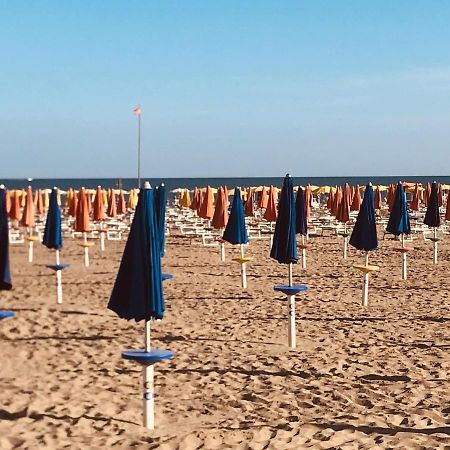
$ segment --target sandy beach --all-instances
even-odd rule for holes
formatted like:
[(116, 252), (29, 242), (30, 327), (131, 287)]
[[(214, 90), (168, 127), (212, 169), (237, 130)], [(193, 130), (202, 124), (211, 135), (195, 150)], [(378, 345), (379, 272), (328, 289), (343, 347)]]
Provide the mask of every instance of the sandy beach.
[(1, 362), (0, 371), (0, 449), (186, 449), (401, 449), (447, 448), (450, 437), (449, 357), (450, 283), (448, 275), (450, 245), (444, 240), (440, 246), (438, 266), (432, 265), (432, 246), (420, 236), (414, 240), (415, 250), (409, 255), (409, 280), (402, 281), (400, 256), (393, 251), (395, 240), (380, 241), (380, 249), (370, 259), (382, 269), (370, 278), (369, 309), (360, 306), (362, 276), (351, 265), (363, 261), (362, 255), (350, 248), (348, 261), (342, 259), (342, 242), (335, 236), (313, 238), (306, 271), (298, 264), (294, 269), (294, 282), (307, 284), (310, 290), (297, 301), (297, 350), (288, 350), (286, 307), (284, 296), (273, 291), (273, 285), (287, 281), (287, 267), (269, 259), (269, 240), (252, 240), (245, 253), (255, 258), (248, 266), (248, 290), (242, 291), (238, 266), (230, 260), (239, 250), (227, 245), (227, 261), (221, 264), (217, 247), (205, 247), (176, 234), (168, 237), (162, 270), (175, 276), (165, 283), (166, 317), (152, 326), (153, 345), (174, 351), (174, 358), (156, 365), (156, 429), (153, 433), (142, 428), (141, 371), (134, 363), (121, 359), (121, 350), (143, 347), (143, 324), (121, 320), (106, 308), (125, 242), (109, 242), (103, 255), (97, 244), (91, 251), (91, 267), (85, 269), (81, 250), (72, 239), (65, 239), (61, 260), (72, 265), (63, 274), (64, 304), (57, 306), (54, 276), (44, 265), (54, 261), (54, 254), (41, 245), (36, 246), (34, 264), (28, 264), (25, 245), (10, 246), (13, 290), (0, 292), (0, 308), (14, 311), (17, 317), (0, 321)]

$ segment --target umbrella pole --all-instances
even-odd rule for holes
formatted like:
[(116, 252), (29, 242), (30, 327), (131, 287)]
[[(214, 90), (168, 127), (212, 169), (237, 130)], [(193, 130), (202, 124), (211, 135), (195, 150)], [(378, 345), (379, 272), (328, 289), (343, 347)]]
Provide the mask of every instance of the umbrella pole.
[[(144, 419), (144, 426), (150, 430), (154, 430), (154, 370), (153, 363), (149, 365), (143, 366), (143, 397)], [(151, 352), (150, 327), (150, 320), (145, 320), (145, 352)]]
[[(246, 264), (244, 261), (241, 265), (241, 270), (242, 284), (242, 288), (246, 289), (247, 288), (246, 269)], [(240, 250), (241, 258), (244, 258), (244, 245), (242, 244), (240, 244)]]
[(434, 238), (433, 247), (434, 245), (433, 262), (435, 264), (437, 264), (438, 256), (438, 250), (437, 233), (437, 229), (438, 228), (434, 227)]
[[(367, 272), (365, 273), (364, 274), (363, 289), (362, 302), (362, 306), (367, 307), (368, 305), (368, 295), (369, 277), (369, 273)], [(366, 252), (365, 259), (365, 264), (366, 268), (368, 266), (369, 254), (370, 253)]]
[(103, 230), (103, 223), (101, 220), (100, 225), (100, 237), (101, 251), (105, 251), (105, 238)]
[[(402, 279), (405, 280), (407, 279), (407, 261), (406, 252), (402, 252)], [(404, 234), (402, 234), (401, 237), (402, 248), (406, 247), (405, 246), (405, 241)]]
[(344, 226), (344, 242), (343, 257), (346, 261), (347, 257), (347, 223), (345, 223)]
[[(62, 304), (62, 271), (60, 270), (56, 270), (57, 293), (57, 304)], [(56, 251), (56, 264), (60, 266), (60, 254), (58, 248)]]
[(306, 269), (306, 248), (304, 247), (305, 245), (305, 237), (306, 236), (302, 235), (302, 269)]
[(223, 262), (225, 262), (225, 245), (223, 239), (223, 229), (222, 232), (222, 241), (220, 243), (221, 260)]
[(28, 251), (28, 262), (31, 263), (33, 262), (33, 242), (30, 238), (29, 242)]
[(84, 259), (85, 267), (89, 267), (89, 252), (87, 244), (87, 233), (85, 232), (83, 232), (84, 246)]
[[(295, 295), (287, 295), (288, 305), (288, 315), (289, 319), (288, 334), (289, 348), (296, 348), (296, 332), (295, 309)], [(291, 262), (289, 265), (289, 286), (292, 287), (293, 285), (293, 265)]]

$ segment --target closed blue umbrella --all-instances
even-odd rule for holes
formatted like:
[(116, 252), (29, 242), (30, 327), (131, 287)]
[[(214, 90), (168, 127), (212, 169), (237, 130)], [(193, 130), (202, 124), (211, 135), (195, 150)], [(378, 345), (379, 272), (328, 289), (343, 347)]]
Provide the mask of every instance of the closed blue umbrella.
[(165, 186), (162, 182), (161, 185), (155, 189), (155, 201), (157, 224), (159, 232), (160, 252), (162, 258), (165, 252), (165, 223), (166, 201), (166, 195)]
[[(8, 217), (6, 209), (6, 191), (3, 186), (0, 189), (0, 290), (10, 290), (12, 286), (10, 271), (9, 256), (9, 240)], [(0, 311), (0, 319), (14, 316), (14, 313), (7, 311)]]
[(288, 315), (289, 319), (288, 332), (288, 337), (289, 345), (292, 349), (296, 347), (295, 303), (295, 295), (302, 291), (306, 291), (307, 287), (302, 285), (293, 285), (292, 265), (298, 261), (296, 237), (296, 209), (295, 198), (293, 188), (293, 181), (288, 173), (284, 179), (279, 201), (278, 206), (278, 213), (270, 256), (274, 259), (283, 264), (289, 264), (289, 285), (276, 285), (274, 289), (286, 294), (288, 302)]
[(430, 239), (433, 243), (434, 250), (433, 253), (433, 260), (434, 264), (437, 264), (437, 259), (438, 249), (437, 244), (440, 239), (437, 235), (437, 229), (440, 225), (439, 198), (438, 184), (434, 181), (431, 186), (430, 195), (429, 195), (427, 208), (424, 220), (424, 224), (428, 225), (429, 227), (434, 228), (434, 234)]
[(376, 222), (374, 203), (374, 195), (372, 185), (368, 184), (366, 187), (363, 200), (350, 239), (349, 243), (357, 249), (366, 252), (365, 263), (363, 266), (357, 265), (353, 266), (364, 273), (364, 280), (362, 294), (362, 306), (368, 306), (368, 296), (369, 274), (372, 271), (378, 270), (378, 266), (369, 266), (368, 261), (369, 251), (377, 250), (378, 244)]
[(133, 319), (137, 322), (145, 320), (145, 348), (141, 350), (130, 350), (122, 353), (123, 358), (135, 361), (143, 366), (144, 426), (152, 430), (154, 426), (154, 418), (153, 367), (154, 363), (173, 356), (171, 352), (167, 350), (151, 348), (150, 333), (150, 320), (163, 318), (165, 310), (162, 283), (160, 230), (158, 226), (157, 205), (155, 195), (155, 190), (151, 189), (149, 183), (145, 183), (144, 188), (140, 190), (139, 197), (129, 235), (124, 251), (118, 273), (107, 308), (117, 313), (119, 317), (129, 320)]
[(397, 236), (401, 235), (401, 241), (402, 245), (400, 249), (396, 249), (402, 253), (402, 277), (405, 281), (407, 278), (407, 266), (406, 253), (411, 249), (406, 247), (405, 246), (404, 237), (411, 233), (409, 213), (407, 207), (406, 197), (402, 183), (400, 181), (397, 185), (394, 200), (392, 206), (391, 212), (387, 226), (386, 231)]
[(43, 239), (43, 244), (50, 249), (55, 249), (56, 257), (56, 264), (47, 265), (47, 267), (56, 272), (57, 288), (57, 303), (62, 305), (62, 271), (70, 265), (66, 264), (60, 264), (60, 250), (62, 247), (61, 213), (57, 198), (57, 189), (55, 186), (52, 190), (50, 197)]
[(366, 187), (363, 200), (352, 232), (349, 243), (357, 249), (367, 252), (375, 250), (378, 248), (378, 244), (374, 203), (374, 195), (372, 185), (368, 184)]
[(248, 236), (245, 223), (244, 207), (242, 201), (240, 189), (236, 186), (234, 193), (230, 215), (225, 229), (223, 234), (222, 239), (234, 245), (240, 245), (240, 251), (241, 255), (240, 258), (234, 258), (233, 261), (238, 262), (241, 266), (241, 276), (242, 286), (245, 290), (247, 286), (246, 273), (246, 263), (251, 259), (244, 256), (244, 244), (248, 244)]

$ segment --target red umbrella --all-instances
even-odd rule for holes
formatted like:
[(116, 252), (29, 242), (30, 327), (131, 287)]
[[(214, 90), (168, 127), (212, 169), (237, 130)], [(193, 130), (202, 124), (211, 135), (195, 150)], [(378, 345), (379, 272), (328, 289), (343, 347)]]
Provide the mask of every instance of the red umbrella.
[(123, 190), (120, 190), (118, 202), (117, 207), (117, 214), (124, 215), (122, 214), (126, 214), (127, 209), (126, 207), (126, 203)]
[(390, 184), (388, 188), (387, 198), (386, 199), (386, 204), (387, 202), (389, 212), (391, 212), (395, 197), (396, 190), (396, 186), (394, 184)]
[(271, 185), (269, 190), (268, 203), (263, 218), (268, 221), (271, 222), (276, 222), (277, 218), (276, 200), (276, 196), (274, 187)]
[(349, 199), (350, 195), (350, 188), (348, 184), (346, 182), (345, 188), (345, 192), (343, 193), (342, 198), (339, 205), (336, 217), (337, 220), (342, 223), (347, 223), (350, 219), (349, 215), (350, 211)]
[(412, 201), (411, 200), (410, 209), (413, 211), (419, 211), (420, 207), (420, 198), (419, 187), (417, 183), (416, 183)]
[(267, 208), (268, 200), (267, 192), (265, 186), (263, 186), (259, 202), (259, 208)]
[(226, 227), (228, 220), (228, 206), (225, 192), (224, 188), (220, 187), (217, 193), (217, 197), (216, 202), (214, 213), (211, 223), (212, 227), (216, 229), (223, 229)]
[(254, 194), (253, 196), (254, 190), (250, 187), (247, 192), (247, 198), (244, 209), (245, 215), (246, 216), (253, 217), (255, 213), (254, 204), (254, 198), (253, 200)]
[(361, 206), (362, 201), (360, 193), (359, 185), (356, 185), (354, 189), (354, 192), (352, 202), (350, 206), (350, 211), (359, 211)]
[(196, 187), (195, 187), (191, 203), (189, 207), (193, 210), (196, 211), (200, 208), (201, 198), (201, 191)]
[(207, 186), (206, 190), (201, 202), (198, 212), (199, 217), (200, 217), (207, 220), (211, 220), (214, 214), (214, 199), (212, 190), (210, 186)]
[(82, 232), (84, 233), (90, 231), (90, 226), (88, 204), (87, 195), (84, 188), (81, 188), (78, 194), (78, 204), (76, 218), (74, 224), (74, 230), (78, 232)]
[(110, 196), (109, 196), (107, 212), (108, 216), (113, 218), (116, 217), (117, 213), (116, 198), (114, 189), (111, 189), (110, 192)]
[(19, 221), (21, 216), (20, 215), (20, 204), (18, 192), (19, 191), (15, 190), (12, 197), (11, 206), (9, 213), (9, 216), (11, 220)]
[(330, 187), (330, 191), (329, 191), (326, 205), (327, 209), (331, 211), (334, 203), (334, 197), (333, 188)]
[(374, 208), (377, 210), (381, 210), (382, 206), (382, 202), (381, 193), (379, 186), (377, 186), (375, 193), (374, 204)]

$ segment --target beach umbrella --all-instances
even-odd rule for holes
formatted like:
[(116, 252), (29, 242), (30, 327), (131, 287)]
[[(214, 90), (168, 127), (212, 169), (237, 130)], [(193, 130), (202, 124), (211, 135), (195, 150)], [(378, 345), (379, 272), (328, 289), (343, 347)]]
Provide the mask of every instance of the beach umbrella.
[(56, 272), (57, 296), (57, 303), (62, 305), (62, 271), (69, 265), (60, 263), (60, 250), (62, 247), (61, 213), (57, 200), (58, 190), (55, 186), (51, 192), (49, 201), (49, 205), (42, 243), (49, 249), (55, 249), (56, 264), (52, 265), (47, 265), (47, 267)]
[(201, 202), (198, 209), (198, 213), (199, 217), (209, 221), (211, 220), (214, 214), (214, 201), (213, 192), (210, 186), (207, 186), (205, 193)]
[(296, 233), (301, 235), (302, 241), (301, 245), (299, 246), (302, 251), (302, 268), (306, 270), (306, 249), (309, 248), (309, 244), (305, 242), (305, 236), (307, 236), (307, 222), (306, 209), (305, 192), (301, 186), (297, 189), (296, 204)]
[(127, 205), (128, 209), (134, 210), (136, 208), (137, 202), (137, 189), (130, 189), (128, 199)]
[(139, 362), (143, 367), (143, 382), (144, 426), (150, 429), (154, 429), (154, 395), (153, 391), (154, 381), (154, 363), (173, 356), (171, 352), (151, 347), (150, 326), (152, 320), (163, 318), (165, 309), (162, 284), (161, 255), (155, 200), (155, 192), (150, 187), (149, 183), (145, 183), (144, 188), (140, 190), (138, 202), (112, 293), (108, 305), (108, 309), (112, 310), (121, 318), (138, 322), (145, 321), (145, 346), (143, 350), (126, 351), (122, 353), (123, 358)]
[(262, 209), (267, 208), (268, 201), (268, 197), (267, 193), (266, 188), (267, 187), (263, 186), (261, 192), (258, 206)]
[(326, 205), (327, 209), (331, 211), (334, 203), (334, 195), (333, 188), (330, 188), (330, 191), (329, 191)]
[[(222, 230), (222, 234), (225, 227), (226, 227), (228, 220), (228, 202), (225, 196), (225, 188), (220, 187), (217, 193), (214, 215), (211, 222), (211, 226), (215, 229)], [(225, 246), (224, 241), (221, 237), (220, 241), (220, 247), (221, 261), (224, 262), (225, 260)]]
[(11, 209), (12, 202), (11, 195), (12, 197), (12, 192), (7, 190), (5, 190), (5, 208), (8, 216), (9, 213)]
[(424, 220), (424, 224), (428, 226), (433, 229), (433, 237), (429, 238), (433, 243), (433, 263), (437, 265), (438, 249), (438, 242), (440, 239), (437, 235), (437, 230), (440, 226), (439, 198), (439, 191), (437, 183), (433, 182), (430, 188), (430, 195), (429, 195), (427, 208)]
[(44, 213), (44, 206), (43, 202), (42, 193), (40, 189), (39, 189), (35, 191), (35, 193), (34, 204), (36, 212), (39, 216), (42, 216)]
[(392, 210), (393, 204), (395, 200), (396, 190), (396, 188), (394, 184), (390, 184), (388, 188), (386, 199), (386, 202), (388, 206), (388, 211), (391, 212)]
[(11, 202), (11, 207), (9, 212), (9, 216), (12, 222), (14, 220), (17, 226), (19, 220), (20, 220), (21, 215), (20, 214), (20, 203), (19, 194), (17, 190), (15, 190), (12, 197)]
[(305, 200), (305, 210), (306, 216), (307, 222), (311, 216), (312, 198), (312, 190), (310, 185), (309, 185), (305, 188), (304, 192)]
[(79, 244), (84, 250), (84, 262), (86, 267), (89, 267), (89, 248), (94, 244), (87, 241), (87, 234), (90, 230), (90, 225), (88, 204), (87, 197), (84, 187), (82, 187), (79, 192), (78, 197), (78, 202), (77, 213), (76, 218), (74, 224), (74, 231), (83, 233), (83, 242)]
[(101, 246), (101, 251), (105, 251), (105, 233), (106, 231), (103, 226), (103, 223), (106, 217), (105, 214), (105, 209), (103, 193), (101, 186), (97, 186), (93, 204), (93, 220), (99, 223), (100, 242)]
[(253, 217), (255, 213), (254, 202), (254, 191), (251, 187), (250, 189), (249, 187), (247, 197), (245, 204), (245, 208), (244, 213), (245, 211), (245, 216), (249, 217)]
[(428, 206), (428, 203), (431, 191), (431, 186), (429, 182), (427, 182), (424, 195), (424, 200), (425, 206)]
[(443, 191), (442, 184), (439, 183), (438, 186), (438, 203), (439, 207), (442, 207), (444, 203), (444, 196)]
[[(9, 290), (12, 288), (12, 284), (10, 272), (9, 255), (9, 236), (8, 217), (6, 209), (6, 189), (2, 184), (0, 187), (0, 290)], [(0, 319), (14, 316), (14, 313), (7, 311), (0, 311)]]
[(348, 240), (349, 234), (347, 230), (347, 224), (350, 219), (350, 186), (346, 183), (344, 188), (342, 194), (338, 208), (336, 217), (337, 221), (344, 224), (344, 231), (339, 233), (343, 237), (344, 241), (343, 252), (343, 258), (347, 260), (348, 244)]
[(165, 252), (165, 226), (166, 200), (166, 196), (165, 185), (161, 182), (160, 186), (155, 189), (155, 207), (156, 217), (159, 235), (160, 251), (161, 252), (160, 256), (163, 257)]
[(386, 232), (394, 234), (396, 236), (401, 236), (401, 247), (394, 249), (402, 254), (402, 277), (405, 281), (407, 278), (407, 266), (406, 255), (408, 251), (413, 249), (405, 246), (405, 235), (409, 235), (411, 233), (410, 220), (406, 200), (406, 196), (401, 182), (399, 182), (396, 187), (394, 200), (386, 229)]
[(73, 217), (76, 218), (77, 214), (78, 204), (78, 198), (77, 194), (73, 191), (72, 190), (69, 198), (68, 196), (69, 204), (68, 214)]
[(375, 210), (381, 210), (382, 208), (382, 204), (381, 191), (379, 186), (377, 185), (374, 198), (374, 206)]
[(117, 209), (115, 191), (114, 189), (110, 189), (109, 197), (108, 202), (107, 215), (112, 218), (115, 218), (117, 214)]
[(293, 264), (297, 263), (298, 259), (296, 237), (296, 207), (293, 186), (293, 181), (288, 173), (284, 179), (279, 202), (279, 210), (274, 232), (273, 243), (270, 256), (281, 264), (288, 264), (288, 285), (276, 285), (274, 289), (283, 293), (287, 296), (289, 324), (288, 325), (288, 342), (291, 349), (296, 347), (295, 301), (295, 295), (302, 290), (306, 290), (306, 286), (294, 285), (293, 280)]
[(416, 182), (413, 197), (410, 205), (410, 209), (413, 211), (419, 211), (420, 207), (420, 199), (419, 186)]
[(119, 193), (119, 196), (117, 204), (117, 213), (118, 215), (122, 215), (126, 214), (127, 209), (126, 207), (126, 203), (123, 190), (121, 189)]
[(276, 222), (277, 218), (276, 196), (274, 186), (271, 185), (269, 191), (267, 206), (265, 212), (263, 216), (263, 218), (269, 222)]
[(33, 195), (31, 186), (28, 186), (25, 199), (26, 198), (21, 220), (21, 225), (27, 228), (27, 232), (26, 239), (28, 242), (28, 262), (33, 262), (33, 247), (34, 243), (38, 238), (34, 234), (33, 230), (35, 226), (35, 216), (34, 218), (35, 211), (34, 206)]
[(190, 206), (189, 206), (191, 210), (196, 211), (199, 209), (201, 202), (201, 191), (196, 187), (195, 187), (192, 200)]
[(361, 198), (359, 185), (356, 185), (355, 187), (353, 196), (352, 201), (350, 207), (350, 211), (359, 211), (361, 206), (362, 201)]
[(22, 188), (20, 195), (20, 204), (21, 208), (24, 208), (26, 204), (27, 193), (28, 192), (23, 189)]
[(229, 218), (222, 238), (233, 245), (240, 245), (240, 258), (234, 258), (233, 260), (241, 265), (241, 272), (242, 288), (247, 288), (246, 267), (246, 263), (252, 259), (245, 256), (244, 253), (244, 245), (248, 243), (248, 236), (245, 223), (244, 209), (241, 194), (240, 188), (236, 187), (234, 191), (232, 206)]
[(364, 279), (362, 293), (362, 306), (368, 306), (368, 295), (369, 273), (379, 269), (377, 266), (369, 265), (369, 252), (378, 249), (378, 243), (375, 211), (374, 204), (374, 195), (372, 185), (369, 183), (366, 187), (363, 200), (349, 241), (350, 245), (357, 249), (365, 252), (365, 261), (364, 265), (353, 265), (356, 269), (361, 270), (364, 274)]
[(179, 202), (179, 206), (182, 207), (188, 208), (190, 206), (191, 202), (189, 191), (188, 189), (183, 189), (183, 191), (181, 195), (180, 196)]

